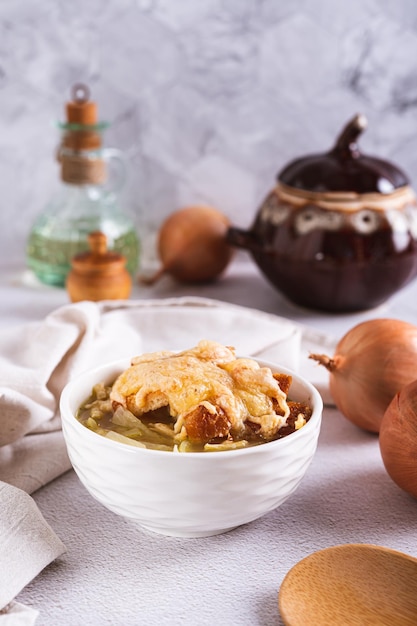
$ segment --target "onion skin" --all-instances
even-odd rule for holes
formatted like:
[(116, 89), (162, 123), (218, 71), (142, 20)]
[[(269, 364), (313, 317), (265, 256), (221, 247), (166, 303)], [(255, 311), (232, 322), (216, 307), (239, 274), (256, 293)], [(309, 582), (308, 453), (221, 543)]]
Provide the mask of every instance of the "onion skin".
[(337, 407), (344, 416), (358, 426), (368, 431), (378, 433), (385, 411), (397, 392), (417, 377), (417, 327), (404, 321), (380, 318), (366, 321), (352, 328), (339, 342), (332, 358), (322, 355), (313, 354), (309, 356), (326, 367), (330, 373), (329, 384), (330, 392)]
[(233, 249), (226, 240), (226, 234), (230, 224), (228, 218), (215, 208), (207, 206), (189, 206), (174, 212), (161, 225), (158, 235), (158, 252), (162, 265), (161, 269), (150, 279), (145, 282), (152, 285), (164, 274), (169, 274), (179, 282), (193, 284), (209, 282), (215, 280), (225, 269), (233, 256)]
[(402, 389), (394, 398), (388, 406), (381, 423), (379, 439), (380, 449), (383, 462), (388, 474), (397, 485), (406, 492), (417, 498), (417, 379)]

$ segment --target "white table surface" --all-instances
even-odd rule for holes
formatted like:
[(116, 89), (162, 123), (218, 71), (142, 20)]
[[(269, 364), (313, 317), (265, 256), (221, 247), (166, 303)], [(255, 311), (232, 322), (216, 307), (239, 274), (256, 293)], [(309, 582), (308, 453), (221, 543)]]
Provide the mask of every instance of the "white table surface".
[[(250, 626), (276, 626), (281, 624), (277, 602), (279, 587), (286, 573), (298, 561), (316, 550), (342, 543), (370, 543), (387, 546), (417, 557), (417, 501), (400, 490), (389, 478), (382, 464), (377, 437), (362, 431), (349, 422), (335, 409), (326, 408), (316, 457), (296, 493), (278, 509), (258, 520), (226, 534), (204, 539), (176, 539), (145, 533), (129, 522), (106, 510), (88, 494), (71, 471), (32, 494), (44, 516), (67, 547), (67, 552), (44, 570), (18, 595), (18, 600), (41, 611), (35, 626), (121, 625)], [(152, 288), (135, 286), (132, 298), (159, 298), (186, 295), (198, 295), (247, 306), (286, 317), (339, 338), (357, 322), (375, 317), (393, 317), (417, 324), (417, 281), (377, 309), (354, 315), (329, 315), (300, 309), (288, 303), (269, 285), (252, 264), (235, 262), (221, 280), (214, 284), (198, 288), (181, 287), (166, 277)], [(43, 319), (49, 312), (69, 301), (65, 290), (38, 286), (29, 280), (22, 267), (3, 266), (0, 280), (1, 326), (5, 327)]]

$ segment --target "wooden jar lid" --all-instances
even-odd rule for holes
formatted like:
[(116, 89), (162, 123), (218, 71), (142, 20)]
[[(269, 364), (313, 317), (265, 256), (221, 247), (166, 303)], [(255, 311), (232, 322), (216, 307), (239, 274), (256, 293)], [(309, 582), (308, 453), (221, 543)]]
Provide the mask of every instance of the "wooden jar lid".
[(107, 249), (107, 238), (105, 234), (99, 231), (96, 231), (89, 234), (88, 239), (90, 250), (76, 255), (72, 260), (72, 266), (82, 273), (95, 272), (100, 272), (104, 274), (109, 273), (113, 273), (119, 271), (125, 267), (126, 261), (125, 256)]
[(125, 299), (129, 297), (132, 283), (131, 278), (126, 269), (126, 258), (122, 255), (107, 249), (107, 238), (104, 233), (97, 231), (90, 233), (88, 238), (90, 250), (75, 256), (71, 262), (72, 268), (67, 280), (67, 289), (72, 301), (89, 300), (96, 301), (110, 299)]

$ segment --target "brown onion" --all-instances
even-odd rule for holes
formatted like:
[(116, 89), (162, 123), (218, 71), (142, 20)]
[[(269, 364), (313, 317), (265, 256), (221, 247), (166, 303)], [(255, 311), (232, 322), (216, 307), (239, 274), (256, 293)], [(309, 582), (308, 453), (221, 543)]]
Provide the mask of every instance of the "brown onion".
[(310, 357), (326, 367), (330, 373), (329, 386), (330, 392), (337, 407), (343, 415), (359, 427), (369, 431), (378, 433), (386, 409), (397, 392), (417, 377), (417, 327), (409, 323), (393, 319), (374, 319), (359, 324), (347, 332), (336, 347), (335, 355), (331, 357), (312, 353)]
[(417, 498), (417, 379), (403, 388), (394, 398), (389, 405), (381, 422), (379, 440), (381, 455), (386, 469), (389, 475), (396, 484), (405, 491)]
[(164, 274), (169, 274), (181, 283), (200, 283), (212, 281), (224, 271), (231, 259), (233, 250), (226, 240), (226, 233), (230, 224), (228, 218), (215, 208), (207, 206), (191, 206), (179, 210), (173, 213), (163, 222), (158, 234), (158, 253), (163, 267), (152, 277), (143, 281), (149, 284), (153, 284)]

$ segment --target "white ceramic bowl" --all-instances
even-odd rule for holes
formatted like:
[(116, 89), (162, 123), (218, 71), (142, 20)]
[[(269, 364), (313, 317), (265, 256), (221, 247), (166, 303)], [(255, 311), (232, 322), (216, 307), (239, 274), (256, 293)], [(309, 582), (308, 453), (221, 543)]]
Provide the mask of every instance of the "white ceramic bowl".
[(253, 447), (228, 451), (207, 453), (177, 453), (139, 448), (108, 439), (88, 429), (75, 418), (76, 411), (90, 394), (93, 385), (101, 381), (110, 384), (130, 363), (125, 360), (108, 364), (87, 372), (69, 382), (63, 390), (60, 403), (63, 431), (70, 460), (80, 480), (93, 497), (113, 512), (135, 521), (143, 528), (161, 534), (180, 537), (203, 537), (222, 533), (254, 520), (279, 506), (294, 492), (304, 475), (315, 453), (320, 428), (323, 405), (320, 394), (311, 384), (290, 370), (270, 362), (258, 361), (261, 365), (294, 376), (289, 395), (291, 399), (310, 403), (313, 409), (312, 417), (306, 425), (299, 430), (281, 439)]

